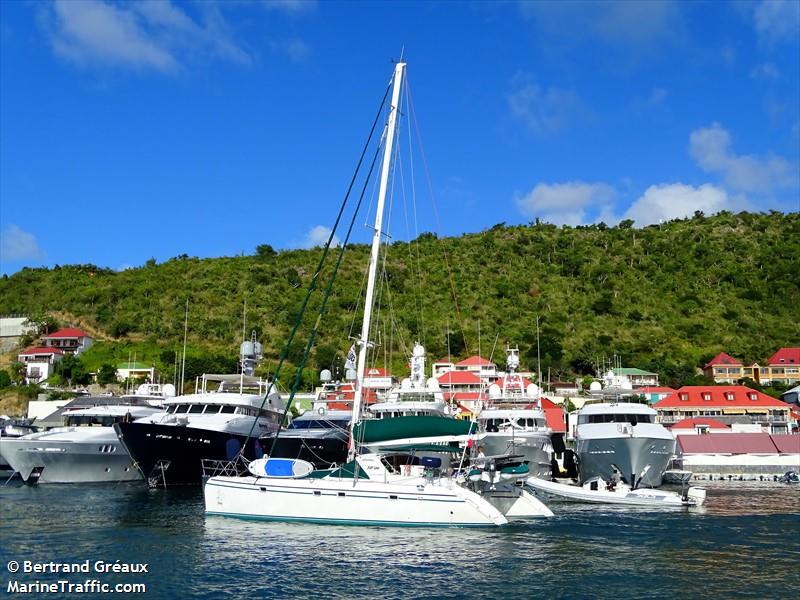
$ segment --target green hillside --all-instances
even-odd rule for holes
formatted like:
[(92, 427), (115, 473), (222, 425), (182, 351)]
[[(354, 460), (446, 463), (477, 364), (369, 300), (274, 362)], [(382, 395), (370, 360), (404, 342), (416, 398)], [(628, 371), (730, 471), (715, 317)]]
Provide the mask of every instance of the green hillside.
[[(511, 227), (501, 224), (481, 233), (441, 239), (426, 233), (413, 243), (397, 242), (389, 246), (379, 304), (377, 364), (404, 373), (406, 361), (402, 348), (420, 339), (432, 359), (447, 355), (447, 325), (453, 357), (477, 352), (479, 322), (482, 354), (488, 356), (496, 339), (495, 361), (502, 358), (506, 340), (519, 345), (524, 366), (536, 366), (536, 318), (539, 314), (542, 370), (551, 369), (555, 378), (589, 373), (596, 358), (618, 354), (626, 365), (657, 371), (668, 384), (690, 380), (696, 367), (721, 350), (748, 361), (763, 361), (781, 346), (800, 344), (800, 215), (774, 212), (769, 214), (721, 213), (636, 229), (628, 221), (616, 226), (558, 227), (542, 223)], [(86, 354), (87, 367), (132, 358), (154, 362), (168, 378), (183, 340), (185, 302), (189, 298), (189, 374), (234, 362), (242, 332), (243, 302), (247, 302), (247, 330), (256, 329), (272, 365), (281, 351), (322, 249), (273, 252), (265, 243), (253, 256), (201, 259), (184, 256), (119, 272), (91, 265), (58, 266), (51, 269), (25, 269), (0, 281), (0, 313), (55, 314), (61, 325), (82, 325), (106, 339)], [(330, 366), (335, 357), (345, 354), (360, 323), (360, 295), (369, 248), (359, 245), (348, 248), (312, 358), (311, 371)], [(297, 362), (314, 316), (312, 311), (288, 355)], [(311, 302), (312, 309), (319, 305), (319, 291)]]

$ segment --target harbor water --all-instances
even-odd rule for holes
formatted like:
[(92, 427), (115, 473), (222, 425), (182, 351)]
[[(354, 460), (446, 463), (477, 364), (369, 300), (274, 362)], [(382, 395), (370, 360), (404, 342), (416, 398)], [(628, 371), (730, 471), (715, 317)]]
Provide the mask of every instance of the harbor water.
[[(58, 597), (100, 597), (99, 593), (8, 593), (10, 582), (83, 582), (88, 578), (111, 584), (145, 583), (148, 598), (465, 598), (692, 598), (800, 598), (800, 487), (770, 482), (708, 482), (708, 503), (699, 509), (659, 511), (550, 502), (556, 517), (494, 529), (413, 529), (273, 523), (205, 516), (201, 489), (147, 490), (145, 484), (0, 486), (0, 565), (3, 596)], [(66, 563), (88, 564), (92, 573), (23, 573), (27, 564)], [(122, 565), (147, 564), (147, 573), (95, 572), (95, 562)], [(21, 566), (18, 573), (8, 572), (12, 561)]]

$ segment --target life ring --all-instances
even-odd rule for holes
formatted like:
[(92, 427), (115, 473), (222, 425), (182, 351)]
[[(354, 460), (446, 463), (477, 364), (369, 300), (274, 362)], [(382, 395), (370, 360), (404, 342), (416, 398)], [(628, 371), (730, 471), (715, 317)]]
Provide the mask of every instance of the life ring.
[(319, 407), (317, 411), (320, 416), (321, 414), (321, 416), (326, 414), (326, 408), (324, 407)]

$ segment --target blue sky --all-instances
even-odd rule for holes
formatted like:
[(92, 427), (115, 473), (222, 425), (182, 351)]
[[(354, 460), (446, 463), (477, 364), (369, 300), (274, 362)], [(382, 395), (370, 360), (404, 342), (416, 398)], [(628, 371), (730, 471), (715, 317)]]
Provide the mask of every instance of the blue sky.
[[(797, 1), (715, 2), (448, 2), (154, 1), (0, 1), (0, 271), (11, 274), (24, 266), (89, 263), (120, 269), (183, 254), (204, 257), (250, 254), (259, 243), (287, 249), (317, 244), (331, 224), (393, 65), (404, 47), (414, 104), (439, 219), (417, 224), (417, 230), (449, 235), (480, 231), (500, 222), (525, 224), (537, 218), (558, 224), (611, 223), (630, 217), (640, 226), (701, 211), (800, 210), (800, 5)], [(365, 241), (369, 232), (359, 228), (355, 239)]]

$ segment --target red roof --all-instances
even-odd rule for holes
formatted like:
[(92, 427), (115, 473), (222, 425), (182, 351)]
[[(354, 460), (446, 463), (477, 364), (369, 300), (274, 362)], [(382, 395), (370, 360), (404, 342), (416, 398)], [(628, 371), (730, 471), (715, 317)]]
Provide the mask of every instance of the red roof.
[(705, 367), (717, 365), (727, 365), (742, 366), (742, 362), (738, 360), (723, 352), (719, 354), (706, 364)]
[(43, 339), (60, 338), (77, 338), (88, 337), (86, 333), (81, 330), (77, 328), (63, 328), (53, 333), (43, 337)]
[(746, 454), (750, 453), (761, 454), (777, 454), (777, 448), (767, 433), (720, 433), (718, 434), (694, 435), (678, 435), (676, 438), (684, 454)]
[[(788, 404), (765, 394), (743, 386), (683, 386), (679, 390), (654, 404), (653, 408), (662, 409), (692, 407), (764, 407), (789, 408)], [(710, 393), (710, 400), (704, 399)], [(750, 397), (755, 394), (755, 401)], [(684, 395), (689, 395), (685, 400)]]
[(478, 385), (482, 384), (482, 380), (478, 376), (471, 372), (465, 371), (449, 371), (438, 377), (439, 385), (464, 385), (471, 384)]
[(672, 425), (671, 429), (693, 429), (698, 426), (706, 426), (710, 428), (720, 429), (723, 428), (730, 428), (727, 424), (712, 418), (702, 417), (697, 418), (690, 418), (684, 419)]
[(787, 348), (780, 348), (773, 356), (768, 359), (768, 364), (772, 366), (776, 365), (793, 364), (800, 364), (800, 347), (796, 348)]
[(63, 355), (62, 351), (56, 348), (42, 347), (36, 347), (27, 349), (18, 355), (26, 355), (49, 354), (54, 354)]
[(644, 386), (646, 387), (637, 388), (637, 392), (644, 393), (673, 393), (677, 390), (667, 386)]
[(786, 454), (800, 454), (800, 435), (796, 434), (772, 434), (771, 438), (779, 453)]
[(477, 356), (472, 356), (457, 363), (456, 362), (456, 366), (495, 366), (495, 364), (488, 360), (484, 358)]

